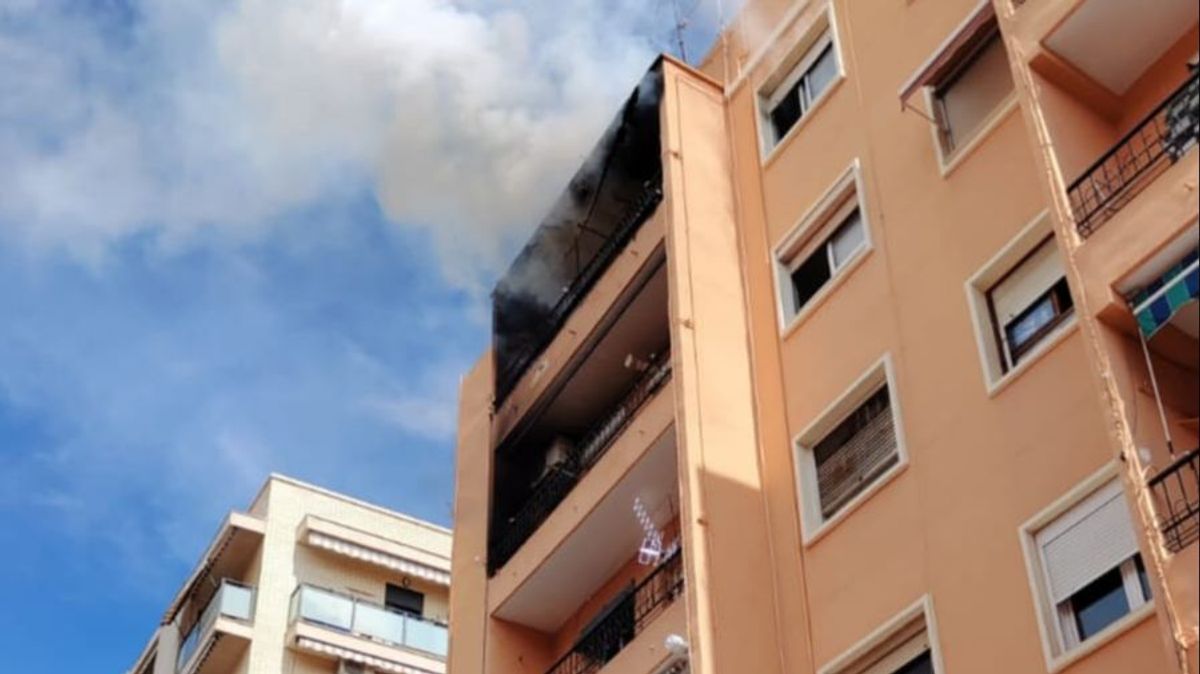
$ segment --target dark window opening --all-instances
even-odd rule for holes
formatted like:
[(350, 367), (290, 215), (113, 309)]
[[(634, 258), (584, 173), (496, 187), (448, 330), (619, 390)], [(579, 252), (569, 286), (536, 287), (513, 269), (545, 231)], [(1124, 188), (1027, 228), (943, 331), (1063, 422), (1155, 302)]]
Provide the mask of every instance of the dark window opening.
[(424, 594), (410, 589), (391, 584), (386, 584), (385, 604), (387, 608), (418, 617), (422, 616), (424, 611)]
[(781, 141), (802, 116), (799, 88), (802, 83), (798, 82), (787, 94), (771, 111), (770, 116), (776, 139)]
[(825, 244), (823, 244), (806, 260), (792, 272), (791, 277), (794, 293), (794, 311), (798, 313), (821, 289), (830, 279), (832, 275)]

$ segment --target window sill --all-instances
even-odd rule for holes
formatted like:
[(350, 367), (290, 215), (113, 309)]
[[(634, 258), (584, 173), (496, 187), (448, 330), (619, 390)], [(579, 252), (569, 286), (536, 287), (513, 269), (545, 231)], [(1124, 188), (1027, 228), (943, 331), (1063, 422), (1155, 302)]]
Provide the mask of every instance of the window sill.
[(1018, 365), (997, 379), (993, 379), (990, 373), (985, 372), (988, 382), (987, 394), (990, 399), (996, 397), (1040, 361), (1078, 330), (1078, 317), (1076, 313), (1045, 337), (1042, 342), (1033, 348)]
[(980, 148), (983, 144), (1012, 113), (1018, 109), (1018, 98), (1015, 89), (992, 113), (972, 136), (965, 145), (946, 155), (937, 134), (938, 129), (934, 128), (934, 141), (939, 163), (941, 178), (946, 179), (963, 163)]
[[(803, 513), (801, 518), (802, 536), (802, 546), (806, 549), (810, 548), (827, 536), (834, 529), (907, 469), (910, 464), (907, 455), (902, 453), (899, 462), (878, 477), (872, 484), (867, 487), (830, 518), (824, 521), (810, 533), (805, 523)], [(802, 493), (799, 497), (803, 507), (807, 507)]]
[[(785, 321), (781, 328), (781, 342), (789, 339), (810, 316), (818, 311), (829, 299), (862, 265), (875, 249), (868, 238), (868, 244), (849, 261), (842, 268), (799, 312)], [(776, 288), (777, 301), (782, 305), (783, 299), (781, 295), (783, 291)]]
[[(762, 163), (762, 168), (765, 172), (783, 152), (784, 148), (792, 144), (804, 126), (820, 111), (847, 79), (845, 73), (840, 74), (817, 99), (805, 114), (797, 121), (783, 138), (763, 154)], [(757, 117), (759, 127), (759, 137), (764, 138), (763, 116), (761, 103), (755, 103), (759, 110)]]
[(1155, 614), (1155, 600), (1150, 600), (1111, 625), (1101, 632), (1068, 652), (1049, 657), (1047, 661), (1048, 674), (1056, 674), (1097, 651), (1149, 618)]

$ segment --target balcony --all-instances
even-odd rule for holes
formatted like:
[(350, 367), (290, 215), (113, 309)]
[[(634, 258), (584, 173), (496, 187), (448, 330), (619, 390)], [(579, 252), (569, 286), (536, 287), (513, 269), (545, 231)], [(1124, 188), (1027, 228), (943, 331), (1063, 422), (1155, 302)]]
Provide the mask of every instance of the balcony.
[[(197, 621), (182, 640), (176, 663), (176, 672), (190, 674), (204, 672), (230, 672), (245, 650), (251, 637), (249, 627), (253, 619), (255, 596), (254, 588), (228, 580), (222, 580), (217, 590)], [(223, 639), (227, 636), (233, 639)]]
[(645, 77), (571, 181), (493, 292), (493, 347), (495, 366), (495, 403), (498, 408), (563, 327), (564, 323), (639, 229), (650, 218), (663, 198), (659, 111), (662, 88), (661, 67), (655, 67)]
[(1200, 80), (1195, 72), (1188, 79), (1071, 184), (1068, 193), (1079, 234), (1086, 238), (1134, 198), (1154, 179), (1195, 147), (1200, 133)]
[(586, 472), (596, 464), (642, 408), (671, 378), (670, 353), (655, 356), (646, 370), (622, 398), (585, 437), (577, 449), (565, 454), (561, 461), (548, 465), (545, 473), (535, 483), (528, 498), (516, 513), (501, 525), (501, 531), (489, 552), (489, 563), (493, 565), (493, 571), (506, 563), (575, 487)]
[(601, 670), (630, 644), (683, 593), (685, 584), (681, 553), (677, 550), (643, 580), (627, 591), (597, 615), (570, 649), (545, 674), (592, 674)]
[(668, 299), (665, 260), (649, 263), (648, 277), (634, 282), (610, 312), (611, 316), (595, 344), (581, 353), (560, 387), (549, 392), (543, 405), (527, 414), (524, 423), (512, 431), (496, 450), (493, 483), (494, 497), (489, 539), (488, 570), (491, 575), (505, 565), (606, 454), (650, 401), (670, 385), (671, 370)]
[(289, 640), (296, 648), (323, 656), (356, 662), (384, 671), (423, 671), (437, 673), (445, 671), (444, 661), (448, 651), (448, 630), (445, 625), (361, 599), (309, 585), (299, 585), (292, 596), (290, 610), (292, 633)]
[(1163, 539), (1167, 549), (1176, 554), (1189, 545), (1196, 543), (1200, 534), (1200, 449), (1193, 449), (1150, 479), (1148, 484), (1153, 497)]

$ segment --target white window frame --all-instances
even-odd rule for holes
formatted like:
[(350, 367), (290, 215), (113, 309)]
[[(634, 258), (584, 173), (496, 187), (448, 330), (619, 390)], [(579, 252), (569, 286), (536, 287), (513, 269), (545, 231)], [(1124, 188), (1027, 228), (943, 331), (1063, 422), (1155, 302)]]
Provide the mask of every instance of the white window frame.
[[(799, 38), (796, 44), (775, 68), (775, 73), (768, 77), (755, 96), (759, 129), (761, 156), (763, 163), (767, 163), (784, 142), (795, 134), (846, 77), (845, 68), (833, 9), (831, 5), (827, 10), (821, 12)], [(782, 137), (778, 137), (771, 119), (771, 112), (796, 82), (807, 75), (826, 46), (832, 46), (833, 54), (837, 68), (835, 77), (826, 88), (814, 98), (805, 86), (805, 96), (801, 103), (801, 114), (797, 121)]]
[[(1118, 463), (1114, 461), (1107, 464), (1019, 527), (1018, 534), (1020, 538), (1040, 633), (1042, 637), (1043, 652), (1048, 672), (1055, 673), (1111, 642), (1153, 614), (1155, 602), (1153, 597), (1142, 597), (1141, 586), (1132, 557), (1119, 564), (1130, 609), (1128, 613), (1085, 641), (1080, 642), (1074, 623), (1074, 613), (1055, 604), (1047, 587), (1046, 566), (1043, 551), (1037, 541), (1038, 533), (1058, 520), (1090, 496), (1113, 485), (1123, 490)], [(1135, 527), (1139, 520), (1136, 511), (1129, 513)]]
[[(793, 439), (792, 443), (802, 535), (802, 544), (806, 547), (813, 545), (907, 468), (909, 462), (894, 366), (890, 352), (874, 363), (799, 433)], [(814, 447), (872, 395), (885, 385), (888, 389), (889, 405), (896, 442), (897, 461), (847, 501), (828, 519), (822, 515)]]
[[(1016, 82), (1014, 77), (1013, 88), (980, 123), (971, 134), (949, 151), (945, 149), (940, 109), (941, 103), (936, 94), (937, 90), (943, 82), (932, 82), (921, 88), (928, 116), (934, 121), (929, 126), (942, 178), (946, 178), (993, 133), (1006, 118), (1017, 109), (1019, 101)], [(961, 68), (966, 64), (958, 63), (953, 70), (956, 74), (961, 74)], [(935, 50), (931, 59), (946, 47), (944, 43)], [(1006, 52), (1007, 46), (1001, 33), (1000, 39)], [(978, 52), (972, 52), (969, 58), (973, 59), (978, 56)], [(959, 32), (960, 28), (956, 28), (950, 35), (952, 37)]]
[[(777, 318), (781, 335), (787, 335), (807, 316), (812, 313), (867, 255), (874, 248), (869, 214), (863, 197), (865, 193), (860, 162), (856, 158), (809, 210), (800, 219), (776, 246), (772, 255), (775, 269)], [(817, 246), (825, 246), (830, 268), (830, 278), (798, 312), (795, 308), (795, 292), (791, 277), (792, 273), (813, 254), (817, 252)], [(828, 240), (854, 209), (858, 210), (863, 232), (863, 243), (839, 265), (835, 263)]]
[(983, 380), (989, 397), (996, 395), (1045, 356), (1053, 348), (1076, 330), (1078, 310), (1073, 311), (1035, 345), (1022, 355), (1015, 365), (1006, 369), (1004, 358), (994, 336), (994, 329), (1003, 330), (1003, 325), (995, 326), (991, 313), (988, 292), (1011, 270), (1053, 233), (1049, 213), (1043, 210), (973, 275), (966, 282), (964, 286), (980, 358)]
[[(912, 639), (924, 634), (929, 645), (934, 672), (940, 674), (945, 672), (932, 599), (927, 593), (838, 656), (818, 669), (818, 674), (858, 674), (867, 670), (880, 660), (906, 644)], [(902, 634), (912, 632), (906, 639)]]

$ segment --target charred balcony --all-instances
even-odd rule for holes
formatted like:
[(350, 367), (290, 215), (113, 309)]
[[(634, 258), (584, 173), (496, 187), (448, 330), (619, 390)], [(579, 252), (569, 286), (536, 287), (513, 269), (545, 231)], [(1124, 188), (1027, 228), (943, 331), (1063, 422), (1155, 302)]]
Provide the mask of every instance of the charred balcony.
[(662, 65), (656, 65), (647, 73), (504, 276), (499, 280), (493, 293), (493, 348), (495, 371), (495, 405), (499, 407), (562, 328), (566, 321), (638, 230), (652, 216), (663, 198), (659, 107), (662, 93)]
[(488, 567), (490, 574), (505, 565), (601, 459), (650, 401), (670, 388), (671, 367), (665, 254), (660, 251), (602, 320), (598, 338), (583, 349), (555, 386), (496, 450)]

